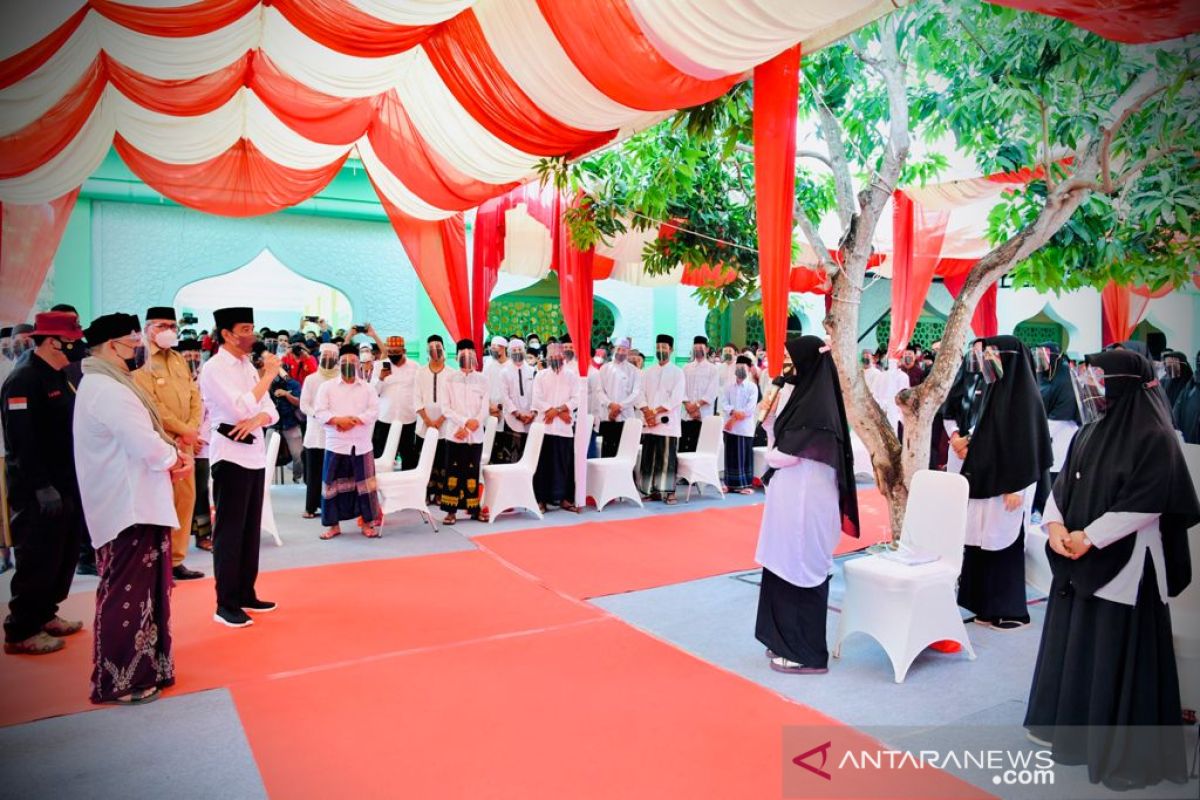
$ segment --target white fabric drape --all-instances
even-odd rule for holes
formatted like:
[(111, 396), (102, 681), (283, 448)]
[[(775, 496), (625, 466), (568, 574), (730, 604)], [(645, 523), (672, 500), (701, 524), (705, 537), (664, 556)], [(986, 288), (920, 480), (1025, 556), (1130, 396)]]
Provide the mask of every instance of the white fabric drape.
[(430, 25), (449, 19), (473, 5), (477, 0), (346, 0), (349, 4), (378, 19), (400, 25)]
[(505, 240), (504, 255), (498, 268), (502, 271), (514, 275), (540, 280), (549, 274), (553, 251), (552, 238), (548, 229), (540, 222), (529, 215), (525, 204), (520, 204), (505, 211)]
[(393, 173), (384, 166), (371, 146), (368, 137), (364, 136), (355, 145), (358, 154), (364, 166), (376, 187), (388, 200), (410, 216), (427, 220), (439, 220), (453, 216), (455, 212), (440, 209), (425, 202), (416, 195)]

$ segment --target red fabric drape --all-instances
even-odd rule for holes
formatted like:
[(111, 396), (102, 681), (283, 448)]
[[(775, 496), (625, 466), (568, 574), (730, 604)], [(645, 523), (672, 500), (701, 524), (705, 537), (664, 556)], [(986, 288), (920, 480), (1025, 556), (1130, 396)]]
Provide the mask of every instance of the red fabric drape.
[(1200, 31), (1200, 5), (1193, 0), (990, 0), (996, 4), (1060, 17), (1106, 38), (1125, 43), (1147, 43), (1176, 38)]
[(800, 266), (793, 266), (789, 275), (789, 292), (820, 294), (829, 294), (829, 288), (828, 275), (824, 269), (816, 269)]
[[(977, 305), (970, 325), (978, 337), (989, 337), (998, 335), (999, 331), (997, 308), (998, 285), (994, 281), (988, 288)], [(957, 298), (961, 292), (967, 278), (967, 270), (943, 277), (943, 283), (953, 298)]]
[(800, 50), (798, 44), (754, 69), (753, 127), (755, 172), (755, 198), (758, 227), (759, 270), (768, 365), (773, 376), (778, 376), (783, 361), (788, 311), (788, 295), (793, 217), (795, 173), (795, 150)]
[(431, 62), (450, 91), (473, 117), (498, 138), (521, 151), (537, 155), (582, 154), (602, 146), (616, 135), (616, 130), (600, 132), (582, 130), (566, 125), (543, 111), (521, 89), (492, 51), (473, 12), (468, 10), (442, 24), (423, 46)]
[(108, 19), (126, 28), (149, 36), (168, 37), (194, 37), (214, 32), (239, 19), (259, 5), (259, 0), (199, 0), (183, 5), (167, 6), (137, 5), (117, 0), (88, 0), (87, 5)]
[(500, 262), (503, 258), (504, 222), (501, 198), (495, 198), (486, 202), (477, 209), (473, 234), (472, 284), (471, 295), (471, 322), (472, 338), (482, 346), (483, 333), (492, 291), (496, 283)]
[(365, 57), (379, 57), (400, 53), (420, 44), (432, 33), (436, 26), (411, 26), (389, 23), (365, 12), (347, 0), (269, 0), (296, 28), (310, 38), (333, 50), (352, 56)]
[(23, 175), (45, 164), (62, 151), (75, 137), (100, 99), (105, 87), (105, 75), (99, 57), (74, 86), (42, 116), (20, 129), (0, 138), (0, 179), (7, 179)]
[(0, 202), (0, 287), (0, 322), (17, 323), (26, 321), (59, 246), (79, 191), (77, 189), (53, 201), (32, 205), (17, 205)]
[(376, 187), (382, 205), (409, 258), (418, 277), (440, 318), (455, 341), (471, 336), (471, 310), (466, 258), (465, 225), (462, 213), (440, 221), (419, 220), (406, 214), (389, 201)]
[(575, 65), (603, 94), (624, 105), (642, 110), (664, 110), (694, 106), (711, 100), (725, 93), (741, 76), (735, 75), (709, 80), (698, 79), (682, 72), (670, 63), (644, 34), (625, 0), (537, 0), (540, 10), (559, 43)]
[(0, 89), (4, 89), (20, 81), (38, 69), (67, 42), (81, 24), (88, 11), (86, 6), (81, 8), (56, 29), (38, 42), (6, 59), (0, 60)]
[(345, 154), (328, 165), (314, 170), (300, 170), (281, 166), (267, 157), (248, 140), (242, 138), (230, 149), (215, 158), (196, 164), (170, 164), (148, 156), (133, 147), (118, 134), (114, 140), (114, 148), (130, 169), (146, 184), (178, 203), (207, 213), (237, 217), (261, 215), (293, 206), (309, 198), (325, 187), (339, 171), (346, 158)]
[(1101, 291), (1102, 325), (1102, 345), (1106, 346), (1127, 340), (1142, 319), (1151, 297), (1134, 294), (1129, 286), (1123, 286), (1111, 281)]
[[(555, 266), (558, 273), (560, 296), (561, 312), (577, 354), (576, 360), (581, 375), (586, 376), (590, 366), (590, 347), (593, 318), (593, 270), (594, 249), (580, 250), (573, 243), (563, 214), (559, 212), (555, 235)], [(565, 211), (566, 202), (560, 199), (560, 209)]]
[(901, 190), (893, 193), (894, 211), (892, 296), (891, 325), (888, 349), (891, 356), (895, 358), (908, 343), (918, 321), (938, 263), (949, 217), (948, 211), (928, 211)]

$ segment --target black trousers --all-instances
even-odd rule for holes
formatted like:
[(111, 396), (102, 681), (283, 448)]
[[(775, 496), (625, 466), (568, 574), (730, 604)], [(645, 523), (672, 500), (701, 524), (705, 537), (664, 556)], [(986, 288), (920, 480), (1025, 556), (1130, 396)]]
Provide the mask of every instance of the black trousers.
[(304, 448), (304, 472), (306, 487), (305, 512), (312, 514), (320, 514), (320, 507), (322, 491), (322, 475), (325, 452), (324, 448)]
[(233, 611), (244, 604), (256, 600), (255, 585), (258, 574), (262, 508), (266, 469), (248, 469), (226, 460), (211, 465), (215, 510), (215, 519), (213, 527), (213, 553), (218, 607)]
[(605, 458), (614, 457), (617, 455), (624, 423), (624, 420), (608, 421), (600, 421), (598, 434), (602, 439), (600, 456)]
[(57, 615), (59, 605), (68, 595), (80, 554), (83, 525), (80, 505), (75, 488), (59, 489), (63, 497), (64, 512), (54, 518), (42, 515), (35, 501), (31, 499), (28, 505), (13, 514), (11, 523), (15, 560), (8, 614), (4, 624), (6, 642), (20, 642), (33, 636)]
[(372, 436), (373, 456), (378, 459), (382, 456), (386, 445), (386, 441), (392, 427), (391, 423), (376, 420), (374, 426)]
[(695, 452), (697, 448), (702, 422), (702, 420), (685, 419), (681, 421), (681, 433), (678, 452), (682, 453), (687, 452)]
[(399, 441), (398, 454), (401, 461), (401, 471), (416, 469), (419, 459), (420, 451), (423, 440), (418, 440), (416, 436), (416, 421), (402, 425)]
[(1058, 473), (1047, 471), (1038, 482), (1035, 491), (1032, 507), (1032, 513), (1043, 514), (1046, 503), (1051, 493), (1053, 484), (1057, 477)]

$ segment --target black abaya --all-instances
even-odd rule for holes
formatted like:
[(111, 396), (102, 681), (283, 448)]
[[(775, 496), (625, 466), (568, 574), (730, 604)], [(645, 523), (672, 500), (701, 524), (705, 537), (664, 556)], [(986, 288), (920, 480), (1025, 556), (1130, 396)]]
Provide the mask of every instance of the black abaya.
[(1026, 603), (1024, 573), (1024, 525), (1012, 544), (998, 551), (989, 551), (977, 546), (965, 546), (958, 591), (958, 605), (974, 613), (980, 621), (1012, 620), (1025, 623), (1030, 621)]
[(764, 567), (760, 590), (756, 626), (756, 639), (777, 655), (812, 669), (825, 669), (828, 663), (826, 625), (830, 578), (818, 586), (808, 588), (795, 586)]

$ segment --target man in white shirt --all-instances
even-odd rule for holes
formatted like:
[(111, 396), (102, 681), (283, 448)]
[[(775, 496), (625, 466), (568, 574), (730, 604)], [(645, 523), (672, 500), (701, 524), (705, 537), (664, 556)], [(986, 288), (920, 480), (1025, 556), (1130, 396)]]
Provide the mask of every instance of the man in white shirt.
[(427, 490), (427, 499), (430, 504), (438, 504), (445, 484), (445, 457), (447, 436), (451, 433), (449, 423), (444, 413), (444, 407), (447, 400), (448, 383), (454, 372), (445, 362), (444, 342), (440, 335), (434, 334), (427, 338), (427, 364), (417, 371), (415, 407), (417, 417), (416, 436), (422, 440), (428, 428), (433, 427), (439, 431), (433, 467)]
[(260, 613), (275, 610), (275, 604), (256, 597), (255, 585), (258, 573), (262, 509), (267, 465), (264, 439), (267, 427), (278, 422), (278, 412), (267, 391), (279, 370), (279, 358), (273, 353), (264, 351), (262, 375), (249, 359), (256, 340), (251, 307), (231, 307), (214, 311), (215, 329), (222, 346), (201, 370), (200, 389), (211, 427), (209, 450), (215, 510), (213, 549), (217, 604), (214, 620), (229, 627), (245, 627), (253, 624), (246, 611)]
[(680, 437), (679, 452), (694, 452), (697, 448), (702, 420), (713, 415), (720, 388), (720, 367), (708, 361), (708, 339), (704, 336), (695, 336), (692, 351), (692, 361), (683, 367), (685, 382), (685, 395)]
[(528, 426), (535, 420), (536, 415), (532, 408), (533, 384), (537, 371), (526, 362), (523, 340), (513, 338), (508, 341), (508, 360), (501, 373), (502, 403), (504, 430), (497, 432), (489, 462), (493, 464), (514, 463), (522, 456)]
[(547, 349), (547, 369), (540, 372), (534, 382), (532, 407), (545, 426), (545, 434), (534, 480), (535, 495), (542, 512), (551, 504), (556, 504), (564, 510), (578, 512), (573, 500), (575, 492), (574, 479), (574, 439), (573, 422), (578, 409), (580, 377), (565, 366), (562, 344), (548, 344)]
[(446, 383), (446, 399), (443, 406), (448, 437), (446, 441), (444, 469), (445, 480), (439, 503), (446, 515), (443, 521), (447, 525), (455, 524), (458, 510), (465, 510), (471, 517), (480, 521), (488, 521), (480, 505), (479, 481), (486, 420), (490, 414), (489, 392), (487, 381), (478, 370), (478, 362), (474, 342), (468, 338), (457, 342), (458, 372), (452, 373)]
[(379, 363), (373, 374), (372, 385), (379, 397), (379, 419), (376, 423), (373, 436), (375, 458), (382, 457), (392, 425), (401, 425), (397, 451), (404, 471), (414, 469), (419, 458), (419, 450), (416, 446), (416, 430), (417, 416), (415, 408), (418, 366), (407, 359), (405, 338), (400, 336), (390, 336), (386, 343), (386, 358)]
[(639, 409), (644, 418), (645, 430), (642, 439), (643, 449), (638, 480), (639, 490), (651, 500), (661, 500), (669, 505), (674, 505), (680, 424), (680, 413), (685, 391), (685, 381), (683, 371), (671, 362), (674, 340), (669, 334), (659, 334), (656, 340), (656, 364), (647, 370), (643, 378), (641, 398)]
[(503, 428), (503, 386), (502, 375), (508, 361), (507, 341), (504, 337), (496, 335), (492, 338), (490, 344), (490, 356), (485, 362), (482, 369), (483, 376), (487, 382), (489, 391), (490, 414), (498, 419), (498, 429)]
[(599, 419), (598, 432), (602, 439), (600, 457), (613, 457), (617, 453), (624, 421), (634, 416), (643, 381), (641, 370), (634, 365), (630, 358), (631, 339), (623, 338), (616, 343), (613, 360), (599, 370), (599, 387), (597, 399), (600, 411), (597, 415)]
[(172, 485), (193, 475), (192, 447), (167, 434), (155, 403), (134, 386), (128, 363), (144, 345), (136, 316), (118, 313), (98, 317), (85, 332), (91, 355), (82, 364), (84, 377), (77, 392), (73, 422), (75, 466), (79, 478), (81, 503), (97, 558), (99, 584), (96, 594), (96, 618), (91, 700), (96, 703), (137, 704), (157, 699), (160, 689), (175, 683), (170, 631), (171, 531), (180, 525)]
[(307, 376), (303, 383), (300, 398), (300, 411), (309, 419), (303, 439), (305, 461), (304, 468), (306, 487), (305, 509), (301, 516), (306, 519), (315, 519), (320, 513), (322, 489), (322, 477), (325, 454), (325, 443), (324, 426), (311, 420), (315, 414), (317, 393), (323, 384), (337, 375), (338, 347), (332, 343), (323, 343), (318, 348), (318, 370)]
[(379, 415), (379, 399), (374, 388), (360, 378), (360, 364), (354, 345), (344, 345), (339, 352), (339, 376), (322, 384), (318, 390), (312, 424), (323, 425), (325, 438), (325, 455), (322, 473), (321, 519), (326, 528), (320, 537), (323, 541), (341, 535), (340, 520), (357, 518), (360, 529), (366, 538), (377, 538), (379, 534), (375, 526), (381, 518), (376, 488), (375, 465), (371, 439), (373, 427)]
[(753, 476), (753, 443), (756, 425), (757, 387), (749, 378), (752, 362), (748, 357), (739, 356), (735, 363), (734, 382), (725, 387), (721, 396), (721, 406), (726, 419), (723, 432), (724, 444), (724, 477), (725, 489), (740, 494), (752, 494)]

